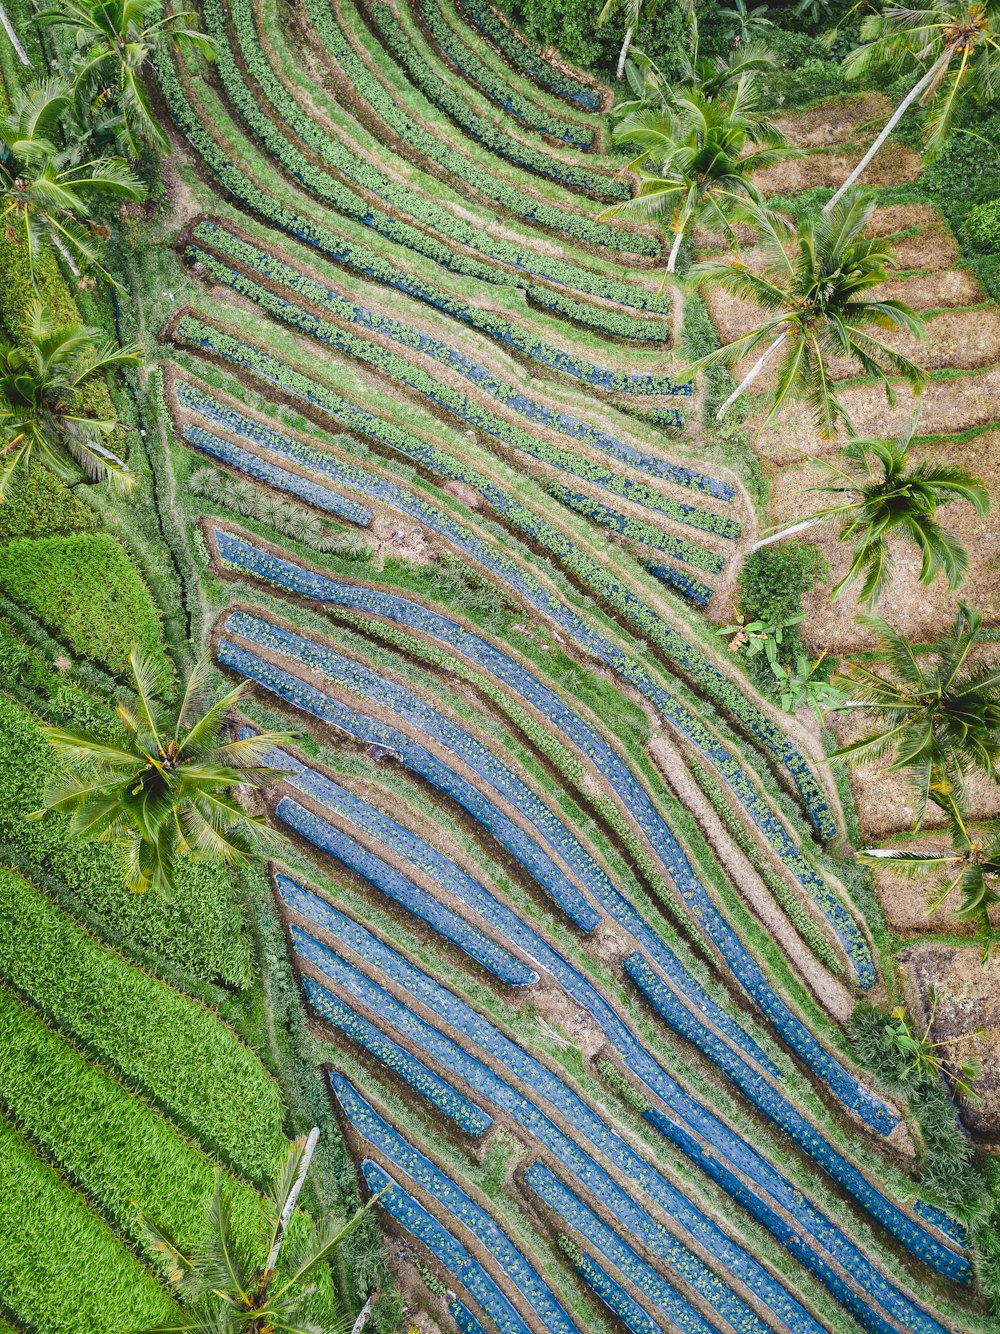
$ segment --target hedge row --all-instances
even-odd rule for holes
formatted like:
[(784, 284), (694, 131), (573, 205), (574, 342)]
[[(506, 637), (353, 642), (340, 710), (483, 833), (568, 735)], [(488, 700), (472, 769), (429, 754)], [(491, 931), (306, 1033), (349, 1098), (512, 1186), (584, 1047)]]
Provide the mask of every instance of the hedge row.
[(130, 645), (137, 642), (168, 681), (173, 672), (163, 647), (160, 615), (151, 595), (124, 548), (111, 536), (102, 532), (16, 540), (0, 548), (0, 589), (58, 633), (71, 649), (121, 675), (127, 672)]
[(274, 1171), (283, 1149), (281, 1097), (276, 1086), (255, 1055), (207, 1008), (138, 968), (95, 939), (43, 893), (6, 868), (0, 867), (0, 975), (82, 1046), (155, 1105), (208, 1150), (222, 1157), (236, 1172), (253, 1181), (263, 1181)]
[(702, 608), (708, 605), (714, 591), (711, 587), (687, 571), (653, 561), (647, 561), (644, 568), (662, 583), (685, 597), (696, 605)]
[(46, 536), (91, 531), (99, 526), (99, 520), (95, 512), (79, 500), (64, 483), (45, 467), (37, 466), (15, 478), (8, 489), (6, 498), (0, 506), (0, 544), (20, 538)]
[[(450, 176), (514, 216), (590, 246), (632, 256), (659, 257), (663, 249), (660, 239), (597, 222), (582, 214), (559, 207), (515, 187), (447, 145), (440, 137), (425, 129), (401, 109), (379, 79), (354, 49), (334, 18), (331, 7), (322, 0), (309, 0), (309, 13), (328, 55), (335, 60), (365, 106), (406, 145), (448, 172)], [(344, 0), (343, 11), (346, 15), (350, 8), (349, 0)]]
[(25, 1328), (43, 1330), (48, 1334), (93, 1334), (98, 1331), (146, 1329), (178, 1319), (178, 1308), (126, 1247), (117, 1240), (84, 1199), (67, 1188), (48, 1165), (0, 1117), (0, 1197), (5, 1202), (0, 1214), (0, 1288), (4, 1305)]
[[(691, 383), (680, 385), (667, 375), (635, 375), (598, 366), (583, 358), (537, 338), (494, 311), (465, 303), (382, 259), (369, 249), (343, 241), (328, 232), (322, 250), (345, 268), (380, 282), (422, 302), (503, 343), (522, 355), (592, 386), (612, 392), (650, 396), (691, 395)], [(223, 224), (203, 219), (192, 230), (193, 238), (204, 242), (226, 254), (231, 234)], [(574, 309), (579, 303), (569, 301), (564, 310), (574, 318), (579, 318)], [(549, 307), (557, 298), (554, 292), (546, 294)], [(665, 339), (668, 333), (665, 327), (654, 336)], [(584, 307), (588, 311), (595, 312), (596, 307)]]
[(585, 82), (572, 76), (544, 59), (522, 36), (514, 31), (504, 22), (481, 0), (472, 0), (463, 7), (472, 22), (501, 53), (515, 69), (527, 75), (541, 86), (591, 110), (598, 110), (603, 102), (600, 92)]
[(82, 843), (67, 836), (68, 817), (52, 812), (36, 823), (25, 818), (43, 804), (45, 784), (55, 773), (56, 759), (52, 746), (41, 732), (39, 720), (0, 693), (0, 848), (10, 850), (10, 856), (38, 868), (60, 889), (68, 889), (106, 926), (154, 955), (211, 982), (219, 979), (240, 986), (248, 986), (253, 976), (249, 945), (235, 891), (223, 871), (210, 865), (182, 865), (170, 901), (156, 895), (134, 896), (123, 888), (120, 861), (114, 849), (101, 843)]
[(552, 114), (517, 93), (470, 49), (445, 19), (435, 0), (418, 0), (417, 9), (430, 35), (448, 63), (483, 94), (517, 119), (525, 122), (531, 129), (585, 150), (593, 148), (596, 133), (594, 129)]
[[(524, 289), (532, 302), (613, 336), (659, 342), (669, 337), (667, 325), (610, 307), (586, 304), (568, 294), (530, 282), (532, 277), (629, 307), (644, 308), (645, 298), (641, 290), (562, 261), (541, 256), (471, 226), (434, 203), (388, 179), (334, 139), (321, 135), (315, 123), (303, 117), (274, 75), (257, 43), (242, 53), (260, 91), (311, 148), (340, 173), (438, 234), (430, 235), (420, 227), (379, 210), (328, 173), (322, 172), (291, 144), (261, 107), (259, 96), (250, 92), (228, 46), (220, 12), (206, 5), (205, 19), (219, 43), (215, 63), (230, 100), (269, 154), (319, 199), (388, 239), (429, 258), (445, 268), (499, 286)], [(332, 232), (292, 211), (251, 181), (216, 142), (195, 113), (172, 64), (163, 60), (158, 67), (159, 82), (177, 123), (209, 169), (243, 207), (341, 262), (349, 263), (354, 249)], [(469, 254), (453, 251), (441, 235), (469, 250)]]
[[(755, 702), (687, 640), (618, 580), (574, 546), (568, 538), (471, 467), (461, 464), (436, 447), (344, 400), (337, 394), (264, 353), (188, 314), (175, 327), (175, 339), (229, 362), (319, 408), (350, 429), (375, 440), (442, 478), (470, 484), (506, 522), (546, 549), (597, 596), (630, 621), (647, 640), (657, 645), (712, 701), (739, 721), (790, 772), (809, 815), (824, 837), (833, 837), (837, 828), (823, 790), (805, 760), (782, 730), (762, 713)], [(813, 894), (830, 895), (823, 881), (807, 866), (793, 841), (732, 757), (694, 715), (650, 678), (638, 661), (629, 657), (506, 556), (424, 505), (420, 512), (437, 532), (447, 528), (447, 537), (555, 621), (584, 649), (631, 682), (715, 763), (767, 837)], [(867, 973), (865, 942), (860, 939), (854, 956), (856, 965)]]
[[(384, 3), (374, 3), (369, 11), (383, 42), (413, 85), (465, 133), (494, 153), (521, 168), (570, 188), (609, 202), (630, 198), (630, 186), (599, 171), (567, 165), (545, 152), (530, 146), (486, 119), (427, 62), (413, 44), (411, 36), (400, 24), (392, 10)], [(583, 131), (585, 142), (592, 142), (592, 131)]]

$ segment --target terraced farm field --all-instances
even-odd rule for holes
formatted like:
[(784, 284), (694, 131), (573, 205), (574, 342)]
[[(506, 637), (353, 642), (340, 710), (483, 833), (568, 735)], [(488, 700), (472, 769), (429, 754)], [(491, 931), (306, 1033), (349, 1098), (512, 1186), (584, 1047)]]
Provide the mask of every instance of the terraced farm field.
[[(193, 1240), (219, 1164), (239, 1245), (248, 1244), (250, 1208), (294, 1132), (322, 1126), (319, 1178), (306, 1204), (342, 1215), (376, 1193), (379, 1202), (333, 1272), (349, 1310), (377, 1291), (373, 1328), (489, 1334), (989, 1334), (979, 1229), (990, 1222), (926, 1168), (938, 1144), (961, 1135), (942, 1082), (921, 1102), (866, 1059), (857, 1019), (903, 1001), (902, 940), (857, 859), (858, 815), (850, 785), (826, 762), (831, 740), (806, 708), (786, 713), (720, 637), (750, 544), (789, 513), (805, 467), (797, 423), (734, 444), (711, 429), (708, 381), (686, 379), (697, 321), (725, 343), (749, 317), (732, 302), (699, 298), (683, 276), (664, 281), (664, 232), (601, 215), (636, 185), (609, 131), (613, 90), (525, 38), (500, 11), (479, 0), (202, 0), (214, 61), (183, 45), (156, 55), (157, 115), (172, 136), (160, 206), (113, 237), (129, 300), (115, 304), (118, 333), (145, 346), (130, 460), (151, 495), (132, 554), (145, 579), (173, 592), (148, 621), (158, 653), (206, 651), (226, 685), (243, 684), (238, 733), (279, 732), (262, 786), (240, 791), (278, 835), (261, 872), (194, 871), (173, 899), (115, 902), (104, 852), (67, 844), (62, 815), (31, 823), (47, 765), (40, 721), (89, 723), (121, 684), (125, 664), (100, 655), (53, 626), (0, 569), (6, 757), (32, 778), (0, 818), (0, 1066), (0, 1327), (41, 1334), (169, 1326), (178, 1310), (138, 1212)], [(917, 253), (923, 221), (884, 206), (876, 218), (915, 247), (901, 284), (918, 272), (952, 295), (930, 294), (928, 430), (938, 387), (993, 375), (995, 315), (933, 220), (934, 259)], [(774, 171), (767, 190), (783, 202), (851, 165), (854, 123), (874, 116), (867, 93), (827, 143), (806, 111), (785, 127), (812, 151)], [(990, 336), (975, 366), (954, 359), (968, 317)], [(853, 630), (816, 608), (811, 627), (845, 653)], [(312, 1327), (333, 1328), (335, 1303), (326, 1277), (313, 1296)], [(989, 427), (970, 387), (953, 435)], [(904, 184), (919, 169), (901, 149), (875, 183)], [(873, 399), (864, 429), (887, 434), (896, 418)]]

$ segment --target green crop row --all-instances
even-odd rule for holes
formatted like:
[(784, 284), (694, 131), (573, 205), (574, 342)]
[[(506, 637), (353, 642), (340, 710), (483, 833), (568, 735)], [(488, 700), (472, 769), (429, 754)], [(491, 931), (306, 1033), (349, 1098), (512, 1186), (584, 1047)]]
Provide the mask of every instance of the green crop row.
[(274, 1169), (282, 1147), (282, 1107), (278, 1089), (257, 1058), (210, 1010), (135, 966), (98, 941), (40, 891), (9, 870), (0, 867), (0, 974), (46, 1015), (157, 1106), (186, 1132), (248, 1179), (261, 1181)]
[(68, 487), (46, 468), (38, 466), (15, 478), (9, 487), (5, 501), (0, 506), (0, 544), (20, 538), (91, 531), (100, 524), (95, 512), (80, 501)]
[(56, 770), (54, 750), (40, 729), (39, 720), (7, 696), (0, 693), (0, 846), (3, 861), (29, 864), (61, 893), (73, 896), (110, 931), (122, 935), (159, 958), (209, 981), (219, 979), (245, 987), (253, 976), (249, 946), (235, 892), (222, 870), (208, 865), (182, 864), (170, 902), (159, 896), (130, 895), (123, 887), (120, 861), (113, 847), (97, 843), (82, 844), (67, 837), (68, 818), (52, 812), (37, 822), (25, 817), (42, 806), (46, 783)]
[(52, 1334), (78, 1334), (145, 1329), (176, 1319), (179, 1310), (165, 1292), (79, 1195), (70, 1190), (9, 1125), (0, 1117), (0, 1278), (3, 1304), (25, 1328)]
[(309, 13), (326, 52), (340, 67), (357, 95), (372, 113), (406, 144), (500, 207), (530, 223), (535, 223), (589, 245), (627, 254), (658, 258), (662, 248), (658, 239), (596, 222), (589, 218), (557, 207), (518, 189), (449, 147), (445, 142), (419, 125), (399, 107), (385, 87), (354, 49), (335, 20), (327, 0), (309, 0)]
[(390, 8), (381, 2), (371, 6), (371, 15), (384, 44), (411, 82), (439, 109), (462, 130), (495, 154), (530, 172), (550, 179), (570, 188), (609, 202), (629, 198), (632, 191), (628, 185), (596, 170), (566, 165), (550, 154), (531, 147), (486, 119), (441, 78), (416, 49), (410, 35), (401, 26)]
[(127, 670), (130, 645), (136, 642), (167, 678), (172, 670), (163, 649), (159, 611), (123, 546), (105, 532), (32, 539), (20, 539), (0, 548), (0, 589), (55, 630), (72, 650), (122, 675)]
[[(216, 66), (231, 102), (267, 152), (312, 193), (340, 213), (358, 220), (375, 232), (424, 256), (445, 268), (497, 286), (522, 288), (532, 303), (610, 335), (644, 341), (666, 340), (669, 332), (665, 324), (614, 308), (588, 304), (568, 294), (529, 281), (533, 277), (627, 306), (662, 310), (664, 303), (651, 300), (639, 289), (557, 259), (544, 257), (486, 233), (386, 177), (308, 120), (273, 75), (241, 7), (245, 0), (235, 0), (233, 10), (238, 34), (247, 33), (246, 50), (240, 52), (260, 90), (294, 131), (321, 159), (359, 185), (438, 234), (430, 235), (419, 227), (378, 210), (294, 148), (260, 106), (260, 97), (251, 93), (227, 44), (220, 10), (209, 0), (203, 14), (219, 44)], [(191, 105), (173, 66), (164, 60), (158, 68), (159, 81), (178, 125), (211, 171), (241, 206), (308, 244), (340, 260), (346, 243), (331, 231), (290, 210), (248, 178), (208, 132)], [(477, 253), (456, 253), (438, 237), (442, 236)], [(513, 271), (476, 257), (478, 252)]]
[(489, 68), (450, 25), (434, 0), (418, 0), (417, 9), (428, 31), (447, 61), (451, 64), (481, 92), (514, 116), (536, 130), (580, 148), (589, 149), (594, 145), (595, 129), (546, 111), (539, 105), (519, 95), (510, 82)]
[[(152, 1260), (153, 1252), (138, 1221), (139, 1212), (163, 1225), (186, 1248), (198, 1241), (205, 1209), (213, 1188), (214, 1166), (159, 1114), (90, 1062), (21, 1002), (0, 986), (0, 1104), (11, 1121), (23, 1128), (67, 1177), (93, 1201), (115, 1229)], [(252, 1237), (251, 1187), (232, 1185), (230, 1192), (235, 1237), (245, 1245)]]

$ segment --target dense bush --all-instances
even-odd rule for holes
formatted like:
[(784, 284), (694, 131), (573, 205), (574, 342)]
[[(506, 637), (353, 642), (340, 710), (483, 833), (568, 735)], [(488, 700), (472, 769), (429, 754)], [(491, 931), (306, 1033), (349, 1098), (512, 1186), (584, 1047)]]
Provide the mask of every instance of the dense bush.
[(0, 544), (19, 538), (65, 534), (89, 531), (97, 527), (99, 522), (95, 512), (80, 501), (67, 486), (46, 468), (38, 466), (18, 475), (10, 485), (6, 498), (0, 506)]
[[(760, 620), (771, 626), (782, 624), (801, 612), (803, 598), (818, 581), (826, 576), (828, 567), (820, 548), (814, 544), (792, 538), (763, 548), (748, 556), (740, 572), (740, 610), (747, 620)], [(778, 659), (783, 663), (794, 664), (798, 655), (807, 652), (797, 625), (784, 629)], [(774, 690), (776, 680), (763, 654), (747, 659), (748, 669), (761, 689), (769, 693)]]
[(73, 651), (121, 674), (127, 670), (130, 646), (136, 642), (167, 675), (171, 669), (162, 644), (160, 616), (153, 599), (123, 547), (107, 533), (95, 533), (19, 540), (0, 548), (0, 588), (16, 602), (28, 609), (56, 632)]
[(87, 932), (37, 888), (6, 868), (0, 868), (0, 973), (51, 1020), (176, 1122), (186, 1133), (249, 1179), (261, 1181), (275, 1168), (282, 1147), (280, 1094), (256, 1056), (208, 1009), (130, 963)]
[(964, 236), (971, 246), (977, 250), (988, 253), (1000, 251), (1000, 197), (975, 206), (969, 213), (964, 226)]
[(135, 896), (124, 890), (119, 860), (113, 848), (99, 844), (82, 844), (67, 837), (67, 817), (52, 812), (37, 822), (26, 821), (27, 814), (41, 807), (45, 782), (53, 773), (56, 761), (52, 747), (41, 732), (37, 719), (0, 693), (0, 844), (11, 851), (5, 860), (26, 861), (78, 897), (103, 925), (166, 961), (204, 978), (247, 986), (252, 975), (249, 947), (233, 889), (223, 871), (209, 865), (181, 865), (176, 889), (169, 902), (159, 896)]

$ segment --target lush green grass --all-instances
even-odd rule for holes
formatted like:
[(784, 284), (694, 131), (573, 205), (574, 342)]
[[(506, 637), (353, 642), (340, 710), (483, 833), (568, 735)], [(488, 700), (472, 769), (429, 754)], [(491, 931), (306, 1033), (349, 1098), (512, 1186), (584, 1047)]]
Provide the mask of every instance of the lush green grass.
[(89, 531), (98, 526), (97, 516), (73, 494), (71, 490), (44, 467), (35, 467), (15, 480), (9, 488), (6, 499), (0, 506), (0, 543), (22, 538)]
[(19, 1324), (49, 1334), (90, 1334), (145, 1329), (177, 1314), (176, 1306), (161, 1287), (80, 1196), (74, 1193), (4, 1119), (0, 1119), (0, 1246), (0, 1293)]
[(274, 1169), (282, 1148), (282, 1106), (277, 1088), (256, 1057), (210, 1010), (141, 970), (95, 939), (38, 889), (10, 871), (0, 867), (0, 976), (29, 999), (50, 1019), (132, 1087), (140, 1091), (204, 1147), (221, 1155), (236, 1171), (253, 1180), (262, 1180)]
[(130, 646), (135, 642), (168, 674), (171, 667), (162, 646), (160, 616), (148, 590), (122, 546), (106, 533), (96, 533), (17, 540), (0, 549), (0, 588), (54, 629), (72, 650), (122, 675), (127, 669)]
[(103, 844), (82, 844), (67, 838), (67, 817), (53, 813), (33, 823), (25, 817), (42, 805), (46, 780), (55, 772), (55, 756), (38, 719), (5, 695), (0, 695), (0, 847), (49, 877), (95, 915), (103, 926), (163, 960), (207, 980), (247, 986), (253, 976), (249, 943), (233, 888), (221, 868), (186, 864), (180, 870), (177, 887), (170, 901), (157, 896), (133, 895), (123, 888), (120, 863), (114, 850)]

